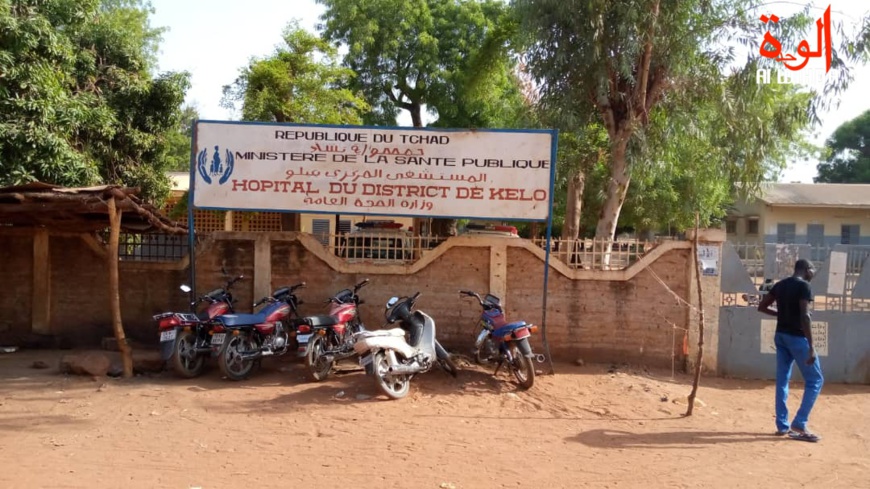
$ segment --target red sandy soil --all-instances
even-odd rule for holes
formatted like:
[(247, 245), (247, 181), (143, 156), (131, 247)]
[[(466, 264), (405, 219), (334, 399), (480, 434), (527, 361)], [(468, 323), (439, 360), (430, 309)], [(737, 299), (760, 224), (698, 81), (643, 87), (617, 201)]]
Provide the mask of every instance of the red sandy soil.
[[(347, 362), (348, 370), (321, 383), (307, 381), (303, 363), (288, 357), (268, 361), (246, 382), (222, 380), (216, 367), (194, 380), (182, 380), (167, 372), (127, 379), (72, 377), (56, 373), (61, 351), (21, 351), (0, 356), (0, 488), (75, 488), (376, 487), (429, 488), (728, 487), (868, 487), (870, 474), (870, 386), (826, 384), (811, 419), (811, 428), (823, 437), (817, 445), (773, 436), (773, 382), (703, 378), (694, 416), (682, 417), (692, 381), (688, 375), (630, 367), (556, 365), (557, 375), (540, 375), (531, 391), (519, 391), (507, 376), (460, 362), (461, 376), (454, 380), (438, 369), (415, 378), (408, 398), (391, 402), (379, 394), (373, 380)], [(795, 410), (802, 390), (795, 384), (789, 404)], [(38, 359), (52, 367), (41, 371), (30, 367)]]

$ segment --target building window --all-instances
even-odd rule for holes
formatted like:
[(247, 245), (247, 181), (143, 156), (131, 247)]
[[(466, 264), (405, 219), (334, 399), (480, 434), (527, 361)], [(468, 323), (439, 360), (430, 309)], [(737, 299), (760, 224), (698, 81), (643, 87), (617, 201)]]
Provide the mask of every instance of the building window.
[(860, 225), (841, 225), (841, 244), (851, 244), (855, 245), (860, 244)]
[(747, 222), (747, 235), (757, 236), (759, 232), (759, 222), (757, 218), (750, 218)]
[(819, 261), (824, 259), (826, 255), (824, 232), (824, 224), (808, 224), (807, 229), (807, 242), (811, 248), (811, 260), (815, 261)]
[(324, 246), (328, 246), (329, 242), (329, 238), (330, 226), (331, 221), (328, 219), (313, 219), (312, 224), (312, 233), (317, 240), (321, 242)]
[(792, 223), (777, 223), (777, 243), (786, 244), (795, 244), (796, 224)]
[[(317, 240), (321, 242), (325, 246), (329, 246), (330, 234), (333, 232), (334, 220), (328, 219), (313, 219), (312, 224), (312, 233)], [(351, 230), (351, 220), (339, 220), (339, 234), (348, 234)]]
[(730, 219), (726, 221), (726, 233), (729, 234), (736, 234), (737, 230), (737, 224), (736, 220)]

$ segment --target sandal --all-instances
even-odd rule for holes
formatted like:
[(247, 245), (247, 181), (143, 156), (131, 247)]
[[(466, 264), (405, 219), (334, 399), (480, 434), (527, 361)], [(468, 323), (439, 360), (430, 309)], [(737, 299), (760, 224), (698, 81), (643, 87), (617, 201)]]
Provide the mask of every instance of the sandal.
[(785, 430), (779, 431), (779, 430), (774, 433), (775, 436), (784, 436), (786, 435), (791, 431), (787, 429)]
[(788, 432), (788, 436), (793, 439), (801, 441), (812, 442), (818, 442), (820, 439), (820, 437), (812, 433), (805, 431), (798, 431), (792, 430)]

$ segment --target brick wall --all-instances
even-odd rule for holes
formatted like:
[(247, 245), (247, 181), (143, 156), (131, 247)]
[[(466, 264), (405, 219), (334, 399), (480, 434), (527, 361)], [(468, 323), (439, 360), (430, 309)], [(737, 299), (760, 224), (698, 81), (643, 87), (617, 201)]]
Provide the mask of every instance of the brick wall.
[[(470, 349), (480, 308), (474, 301), (458, 297), (460, 288), (484, 293), (501, 287), (509, 319), (541, 324), (544, 262), (540, 250), (520, 240), (510, 240), (506, 254), (506, 277), (490, 263), (500, 263), (491, 252), (491, 246), (504, 248), (506, 241), (495, 238), (451, 238), (451, 246), (439, 247), (414, 266), (350, 265), (338, 259), (294, 233), (273, 233), (268, 248), (268, 263), (255, 263), (255, 241), (262, 233), (222, 233), (201, 246), (197, 254), (197, 291), (201, 293), (222, 285), (221, 265), (231, 274), (243, 274), (247, 277), (234, 288), (237, 312), (250, 312), (255, 290), (255, 273), (269, 269), (272, 289), (305, 281), (308, 286), (297, 293), (302, 300), (301, 313), (306, 315), (326, 313), (323, 301), (338, 291), (368, 277), (371, 282), (362, 292), (361, 318), (371, 330), (383, 327), (383, 306), (389, 297), (423, 292), (418, 307), (436, 320), (439, 338), (446, 346), (464, 352)], [(622, 277), (618, 272), (572, 272), (556, 262), (550, 270), (547, 325), (551, 351), (558, 359), (636, 363), (670, 366), (674, 354), (679, 366), (684, 359), (683, 336), (690, 319), (688, 312), (646, 269)], [(84, 343), (95, 343), (111, 333), (105, 260), (79, 237), (50, 237), (51, 269), (51, 332)], [(121, 262), (121, 313), (128, 337), (156, 344), (152, 315), (169, 310), (187, 310), (187, 296), (177, 288), (189, 278), (184, 264), (148, 264)], [(11, 291), (0, 298), (0, 340), (28, 332), (31, 289), (32, 237), (3, 238), (6, 252), (0, 258)], [(661, 245), (667, 250), (639, 265), (653, 270), (680, 298), (689, 299), (690, 249)], [(535, 350), (543, 352), (540, 333), (534, 339)]]
[[(673, 323), (682, 328), (686, 327), (686, 308), (678, 305), (673, 297), (649, 272), (643, 271), (628, 281), (587, 280), (573, 280), (561, 274), (550, 271), (548, 293), (547, 335), (552, 354), (556, 357), (572, 360), (578, 357), (588, 361), (613, 362), (637, 362), (651, 365), (670, 366), (672, 352), (676, 352), (680, 362), (683, 331), (678, 329), (675, 339)], [(540, 324), (542, 316), (543, 263), (525, 249), (511, 248), (508, 253), (507, 309), (509, 316)], [(680, 297), (687, 298), (686, 263), (691, 256), (688, 250), (673, 250), (666, 253), (649, 267)], [(535, 348), (542, 348), (542, 337), (538, 334)]]
[(13, 345), (18, 344), (30, 335), (31, 328), (31, 311), (33, 279), (32, 275), (33, 255), (33, 239), (29, 236), (0, 236), (0, 269), (4, 291), (0, 296), (0, 345)]

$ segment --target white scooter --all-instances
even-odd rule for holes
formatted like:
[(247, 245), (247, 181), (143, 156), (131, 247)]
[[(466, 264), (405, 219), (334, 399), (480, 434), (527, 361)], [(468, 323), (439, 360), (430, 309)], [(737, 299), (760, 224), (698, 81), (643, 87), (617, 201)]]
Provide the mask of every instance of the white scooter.
[[(435, 337), (435, 322), (431, 317), (420, 311), (412, 311), (420, 292), (409, 298), (392, 297), (386, 304), (385, 315), (387, 323), (392, 324), (398, 320), (400, 327), (392, 329), (375, 331), (362, 331), (354, 335), (354, 349), (360, 356), (360, 365), (366, 368), (366, 372), (373, 375), (379, 388), (391, 399), (400, 399), (408, 395), (411, 378), (417, 374), (427, 372), (436, 364), (456, 378), (458, 371), (450, 355), (438, 342)], [(410, 334), (410, 341), (405, 341), (405, 332)]]

